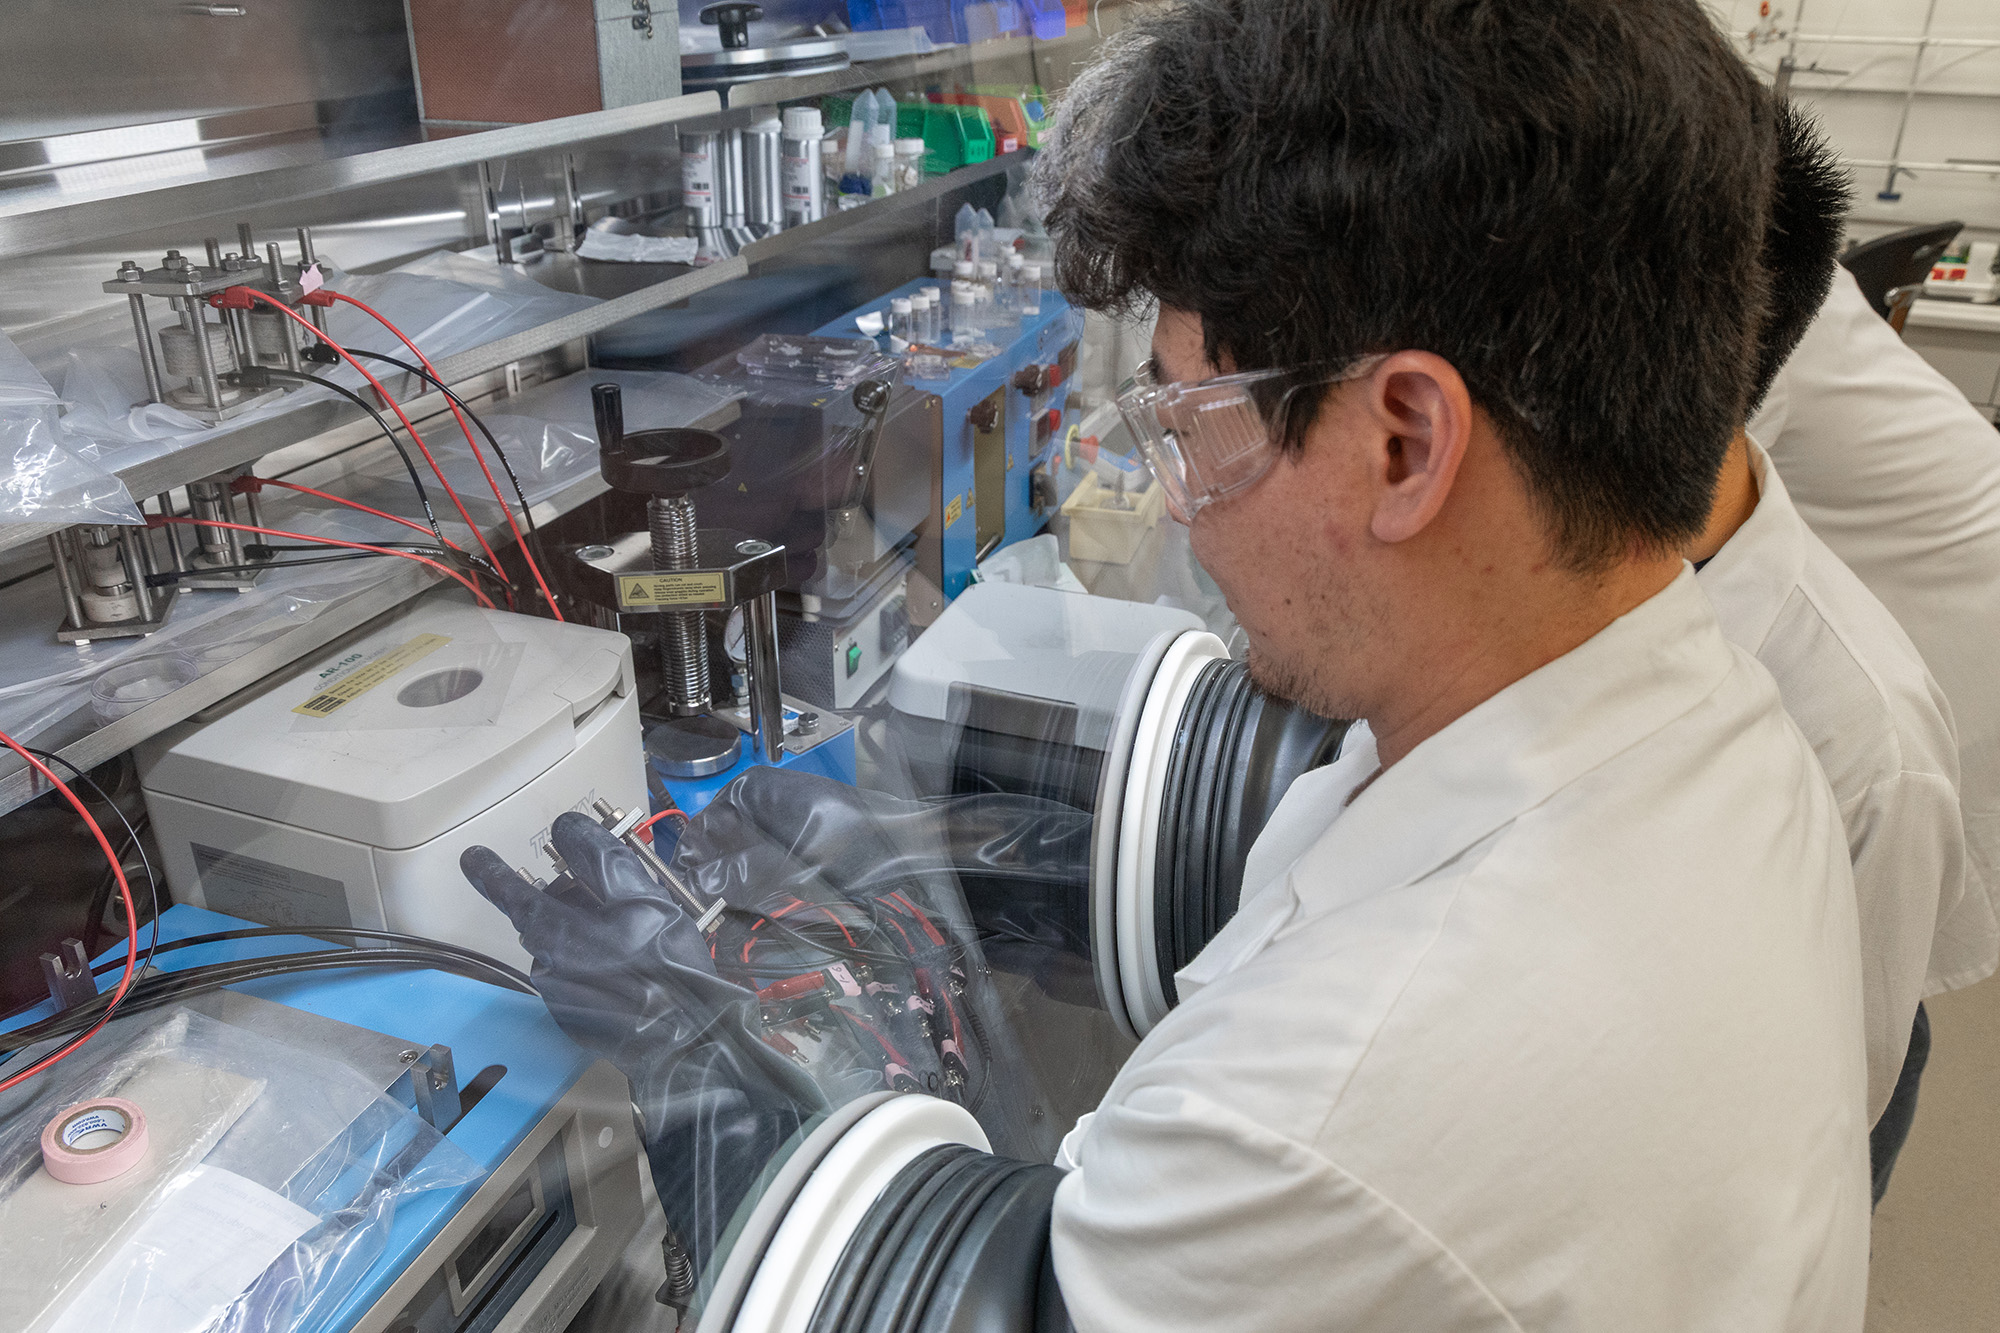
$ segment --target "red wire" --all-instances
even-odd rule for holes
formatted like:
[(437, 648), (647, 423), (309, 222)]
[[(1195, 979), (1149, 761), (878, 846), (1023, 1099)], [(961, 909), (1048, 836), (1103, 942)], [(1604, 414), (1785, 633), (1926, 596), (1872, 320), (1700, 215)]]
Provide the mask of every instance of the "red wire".
[(344, 349), (283, 302), (253, 288), (233, 287), (210, 300), (216, 304), (232, 293), (241, 292), (276, 309), (308, 330), (366, 379), (395, 414), (427, 462), (490, 562), (497, 571), (501, 564), (479, 527), (472, 519), (459, 496), (417, 432), (415, 426), (380, 381)]
[(911, 903), (899, 889), (890, 895), (914, 914), (934, 944), (940, 946), (945, 944), (944, 936), (934, 927), (927, 915)]
[(846, 926), (830, 908), (823, 906), (817, 908), (838, 928), (849, 943), (850, 947), (859, 948), (858, 944)]
[[(309, 487), (272, 478), (257, 478), (246, 476), (243, 481), (253, 481), (259, 486), (275, 486), (307, 494), (379, 517), (434, 538), (439, 536), (427, 526), (339, 496)], [(455, 550), (463, 549), (446, 537), (445, 544)]]
[(169, 523), (215, 527), (406, 558), (420, 562), (438, 570), (470, 590), (482, 605), (495, 610), (492, 602), (476, 584), (446, 565), (415, 552), (249, 525), (188, 517), (148, 516), (148, 527)]
[(910, 1062), (888, 1039), (884, 1034), (870, 1024), (842, 1006), (832, 1005), (834, 1009), (850, 1022), (872, 1035), (897, 1064), (908, 1067)]
[[(456, 402), (447, 397), (447, 402), (506, 520), (515, 542), (556, 620), (560, 622), (564, 619), (514, 518), (510, 507), (485, 460), (471, 426)], [(327, 294), (333, 299), (354, 306), (373, 318), (406, 347), (437, 383), (442, 384), (442, 378), (422, 350), (398, 328), (373, 308), (356, 298), (329, 290)]]
[(127, 926), (127, 955), (124, 971), (104, 1014), (96, 1023), (69, 1044), (0, 1082), (0, 1092), (10, 1088), (49, 1067), (81, 1047), (110, 1021), (136, 977), (138, 954), (138, 926), (135, 907), (123, 869), (104, 832), (75, 793), (45, 765), (4, 732), (0, 732), (0, 740), (42, 775), (81, 816), (102, 850), (114, 873), (124, 907)]
[(649, 829), (655, 823), (670, 816), (678, 816), (685, 823), (689, 819), (686, 814), (675, 807), (670, 806), (665, 809), (651, 816), (635, 826), (632, 831), (636, 834)]

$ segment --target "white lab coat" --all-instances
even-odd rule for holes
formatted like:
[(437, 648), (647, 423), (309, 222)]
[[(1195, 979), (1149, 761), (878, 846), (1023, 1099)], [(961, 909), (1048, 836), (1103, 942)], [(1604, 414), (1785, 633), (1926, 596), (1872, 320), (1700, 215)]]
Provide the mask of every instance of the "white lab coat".
[(1799, 514), (1892, 613), (1916, 645), (1949, 703), (1957, 730), (1968, 863), (1967, 893), (1937, 928), (1925, 993), (1960, 988), (1993, 973), (2000, 955), (2000, 666), (2000, 437), (1952, 384), (1909, 349), (1871, 309), (1848, 273), (1839, 270), (1828, 299), (1748, 426), (1772, 457)]
[(1771, 672), (1787, 711), (1813, 748), (1831, 785), (1846, 832), (1859, 913), (1870, 1123), (1880, 1118), (1900, 1074), (1918, 1001), (1923, 996), (1938, 924), (1957, 917), (1965, 881), (1964, 839), (1957, 789), (1960, 764), (1948, 705), (1908, 637), (1884, 607), (1805, 525), (1763, 450), (1753, 441), (1749, 450), (1760, 493), (1756, 510), (1697, 575), (1727, 640), (1753, 654)]
[(1343, 804), (1377, 766), (1372, 740), (1293, 785), (1254, 851), (1242, 910), (1178, 977), (1181, 1004), (1143, 1041), (1066, 1153), (1076, 1161), (1054, 1200), (1053, 1257), (1069, 1312), (1080, 1332), (1503, 1331), (1849, 1333), (1863, 1324), (1869, 1194), (1855, 910), (1845, 845), (1827, 783), (1760, 665), (1724, 642), (1689, 570), (1668, 588), (1581, 646), (1461, 716)]

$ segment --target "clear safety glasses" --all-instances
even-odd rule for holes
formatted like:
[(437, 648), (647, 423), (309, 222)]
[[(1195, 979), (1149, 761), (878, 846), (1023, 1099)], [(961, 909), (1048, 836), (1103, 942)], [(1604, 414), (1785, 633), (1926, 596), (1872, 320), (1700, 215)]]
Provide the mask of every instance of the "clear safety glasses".
[(1120, 388), (1117, 401), (1120, 412), (1169, 500), (1184, 521), (1190, 521), (1203, 506), (1246, 489), (1262, 478), (1276, 461), (1293, 412), (1310, 408), (1313, 390), (1365, 376), (1381, 359), (1370, 355), (1339, 371), (1264, 370), (1226, 375), (1191, 383), (1157, 384), (1148, 365), (1141, 366)]

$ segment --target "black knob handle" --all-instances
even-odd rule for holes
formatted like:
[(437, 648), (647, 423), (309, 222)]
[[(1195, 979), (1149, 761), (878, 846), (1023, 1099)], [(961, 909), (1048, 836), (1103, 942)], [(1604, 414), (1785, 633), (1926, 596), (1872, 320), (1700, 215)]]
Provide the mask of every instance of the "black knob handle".
[(871, 379), (858, 382), (852, 394), (853, 405), (867, 418), (876, 416), (885, 410), (891, 397), (892, 387), (889, 382), (877, 379)]
[(967, 413), (968, 420), (975, 429), (982, 432), (989, 432), (1000, 426), (1001, 414), (998, 404), (989, 399), (975, 404)]
[(621, 388), (615, 383), (599, 383), (592, 387), (593, 412), (600, 448), (616, 448), (624, 438)]
[(719, 27), (723, 49), (743, 49), (749, 46), (748, 24), (763, 17), (763, 10), (760, 5), (739, 0), (724, 0), (724, 2), (709, 5), (701, 9), (698, 16), (702, 23)]

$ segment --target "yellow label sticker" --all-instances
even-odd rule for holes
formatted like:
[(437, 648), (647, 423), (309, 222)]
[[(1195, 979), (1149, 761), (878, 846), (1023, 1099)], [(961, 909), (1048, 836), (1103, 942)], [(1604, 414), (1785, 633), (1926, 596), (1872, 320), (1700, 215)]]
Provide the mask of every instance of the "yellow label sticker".
[(949, 527), (958, 521), (962, 513), (962, 500), (960, 496), (954, 495), (946, 506), (945, 513), (945, 525)]
[(624, 609), (646, 609), (714, 604), (726, 601), (726, 577), (721, 573), (654, 573), (643, 575), (622, 575), (618, 577), (619, 606)]
[(422, 634), (327, 685), (291, 711), (297, 714), (318, 718), (326, 717), (419, 660), (450, 642), (450, 637), (431, 634)]

